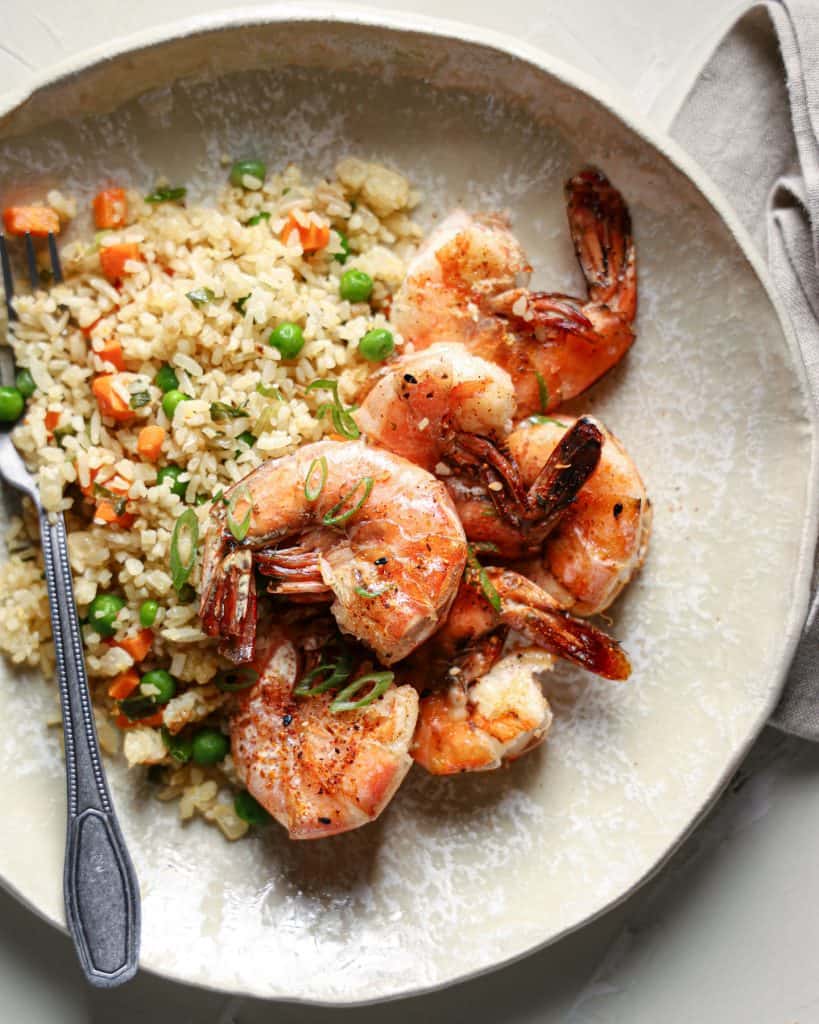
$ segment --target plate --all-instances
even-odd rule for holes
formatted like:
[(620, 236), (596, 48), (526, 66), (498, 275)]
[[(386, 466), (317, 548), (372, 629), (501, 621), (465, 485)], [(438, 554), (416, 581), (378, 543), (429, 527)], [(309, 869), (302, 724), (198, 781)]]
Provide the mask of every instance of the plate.
[[(654, 535), (646, 568), (613, 609), (613, 629), (633, 658), (633, 677), (626, 685), (604, 683), (561, 665), (548, 685), (557, 720), (548, 743), (513, 766), (490, 775), (435, 779), (415, 770), (377, 824), (322, 843), (290, 843), (277, 827), (232, 846), (201, 820), (180, 828), (174, 808), (157, 803), (138, 775), (110, 770), (117, 805), (143, 889), (143, 967), (181, 981), (258, 996), (332, 1004), (361, 1003), (431, 989), (500, 965), (557, 939), (626, 897), (658, 867), (715, 799), (775, 704), (805, 611), (816, 517), (815, 431), (800, 360), (755, 256), (727, 206), (673, 143), (654, 135), (590, 80), (539, 53), (481, 31), (414, 18), (310, 9), (243, 12), (191, 21), (111, 46), (53, 74), (28, 96), (8, 97), (0, 123), (0, 191), (40, 195), (55, 184), (86, 202), (105, 178), (147, 187), (159, 173), (188, 185), (193, 200), (205, 198), (224, 177), (221, 154), (258, 154), (277, 167), (292, 159), (322, 174), (345, 152), (384, 161), (407, 173), (426, 195), (418, 214), (427, 226), (455, 205), (507, 210), (533, 261), (537, 286), (576, 294), (582, 288), (566, 229), (562, 182), (588, 162), (601, 166), (625, 194), (634, 219), (641, 281), (638, 339), (626, 361), (573, 407), (595, 412), (620, 436), (639, 465), (655, 503)], [(3, 883), (42, 916), (60, 925), (64, 798), (58, 736), (41, 724), (55, 703), (52, 685), (2, 668), (0, 716), (6, 724), (0, 758), (5, 794), (0, 867)]]

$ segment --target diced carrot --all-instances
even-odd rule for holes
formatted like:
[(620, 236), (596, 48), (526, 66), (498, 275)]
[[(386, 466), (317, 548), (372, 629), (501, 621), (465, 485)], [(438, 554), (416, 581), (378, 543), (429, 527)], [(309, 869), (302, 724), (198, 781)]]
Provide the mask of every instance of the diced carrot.
[(114, 375), (109, 374), (95, 377), (92, 383), (92, 391), (96, 398), (99, 407), (102, 414), (111, 418), (118, 422), (124, 422), (133, 418), (134, 412), (130, 407), (113, 388), (113, 381)]
[(115, 720), (115, 724), (121, 729), (126, 729), (138, 726), (144, 726), (157, 727), (162, 725), (164, 720), (162, 710), (146, 718), (136, 720), (132, 720), (123, 714), (119, 714)]
[(96, 320), (87, 326), (81, 328), (82, 333), (86, 338), (90, 338), (91, 334), (93, 330), (96, 326), (102, 319), (102, 317), (98, 317)]
[(166, 433), (163, 427), (156, 425), (150, 425), (141, 429), (138, 436), (137, 445), (137, 449), (138, 453), (144, 460), (154, 462), (159, 458)]
[(302, 250), (306, 253), (314, 252), (326, 247), (329, 242), (330, 236), (329, 226), (316, 224), (312, 221), (307, 225), (302, 225), (291, 212), (279, 238), (286, 244), (292, 232), (296, 230), (300, 239)]
[(109, 188), (99, 192), (93, 200), (93, 209), (95, 224), (98, 229), (112, 229), (119, 228), (125, 225), (127, 216), (127, 203), (125, 190), (118, 188)]
[[(91, 497), (94, 492), (95, 480), (99, 472), (99, 468), (89, 468), (89, 484), (86, 486), (79, 484), (80, 489), (86, 497)], [(123, 496), (127, 494), (129, 488), (117, 485), (112, 482), (106, 481), (105, 488), (112, 493), (119, 496)]]
[(50, 233), (59, 234), (60, 226), (59, 218), (55, 210), (48, 207), (34, 206), (20, 206), (4, 208), (3, 215), (5, 231), (11, 235), (24, 235), (29, 232), (33, 237), (44, 238)]
[(151, 649), (153, 643), (154, 635), (152, 630), (146, 628), (136, 634), (115, 642), (115, 646), (119, 647), (126, 651), (133, 659), (137, 663), (143, 661)]
[(119, 282), (125, 273), (125, 264), (130, 261), (138, 261), (143, 259), (139, 246), (135, 243), (119, 243), (101, 248), (99, 255), (101, 268), (105, 276), (113, 283)]
[(53, 431), (59, 422), (61, 413), (50, 410), (46, 412), (44, 419), (45, 426), (48, 431)]
[(139, 685), (140, 677), (137, 671), (133, 669), (129, 669), (114, 678), (108, 690), (108, 695), (117, 700), (121, 700), (127, 698), (136, 688)]
[(94, 350), (99, 357), (115, 366), (117, 370), (121, 371), (125, 369), (123, 348), (116, 338), (112, 338), (105, 341), (100, 349)]
[(101, 500), (96, 507), (94, 517), (94, 521), (115, 525), (126, 530), (131, 527), (136, 518), (134, 514), (125, 512), (118, 513), (112, 503), (107, 500)]

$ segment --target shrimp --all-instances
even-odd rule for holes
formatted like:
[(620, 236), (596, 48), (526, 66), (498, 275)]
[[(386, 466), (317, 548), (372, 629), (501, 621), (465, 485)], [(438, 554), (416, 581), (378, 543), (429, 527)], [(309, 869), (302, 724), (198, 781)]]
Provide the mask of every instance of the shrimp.
[(230, 719), (231, 748), (236, 771), (250, 793), (286, 828), (291, 839), (318, 839), (354, 829), (375, 820), (395, 794), (413, 762), (408, 752), (417, 720), (418, 695), (411, 685), (393, 686), (370, 706), (334, 715), (330, 710), (333, 694), (299, 697), (293, 693), (306, 640), (291, 628), (270, 629), (260, 643), (256, 662), (261, 674), (253, 686), (237, 695)]
[[(508, 432), (515, 407), (514, 389), (508, 374), (495, 365), (471, 354), (459, 343), (436, 343), (423, 351), (400, 358), (384, 370), (364, 398), (356, 416), (357, 423), (371, 441), (442, 475), (456, 500), (469, 490), (468, 479), (480, 479), (479, 497), (489, 496), (508, 532), (506, 548), (513, 542), (521, 543), (523, 552), (533, 550), (562, 514), (597, 465), (604, 437), (591, 419), (583, 417), (573, 425), (534, 478), (524, 483), (516, 466), (504, 453), (504, 437)], [(493, 512), (479, 504), (479, 515)], [(473, 503), (461, 500), (468, 512)]]
[(520, 245), (502, 218), (494, 215), (471, 215), (458, 209), (431, 234), (411, 262), (404, 281), (393, 299), (390, 319), (417, 350), (443, 338), (462, 341), (472, 352), (506, 369), (514, 382), (519, 416), (548, 411), (586, 390), (623, 357), (635, 339), (632, 328), (637, 306), (636, 260), (628, 210), (622, 197), (601, 172), (587, 169), (574, 176), (566, 185), (568, 219), (576, 254), (587, 283), (588, 300), (527, 289), (531, 268)]
[(508, 373), (496, 365), (472, 354), (460, 343), (438, 342), (420, 352), (400, 357), (380, 372), (361, 401), (361, 406), (355, 415), (356, 423), (371, 441), (433, 472), (438, 462), (445, 458), (452, 438), (457, 434), (474, 434), (497, 438), (509, 432), (516, 407), (514, 385)]
[[(558, 600), (560, 606), (576, 615), (589, 616), (607, 609), (642, 565), (646, 555), (651, 531), (652, 511), (640, 473), (617, 438), (598, 422), (597, 426), (604, 439), (598, 465), (572, 499), (553, 520), (550, 532), (543, 540), (535, 531), (525, 532), (509, 520), (497, 514), (494, 496), (478, 483), (450, 483), (450, 489), (469, 540), (491, 543), (498, 556), (521, 560), (521, 570)], [(565, 437), (576, 429), (578, 421), (566, 420), (565, 424), (554, 420), (523, 425), (506, 438), (506, 448), (525, 486), (542, 478), (544, 466), (565, 448)]]
[[(482, 577), (466, 576), (444, 627), (411, 658), (404, 677), (422, 690), (418, 726), (411, 751), (413, 758), (434, 774), (493, 769), (533, 748), (543, 739), (551, 722), (551, 712), (536, 676), (553, 667), (554, 654), (610, 679), (623, 680), (631, 673), (628, 660), (618, 643), (591, 625), (562, 613), (555, 598), (515, 571), (494, 567), (483, 570)], [(506, 638), (512, 628), (537, 648), (504, 653)], [(493, 589), (498, 599), (494, 605), (490, 597)], [(449, 684), (445, 690), (439, 684), (445, 679)], [(437, 681), (438, 688), (426, 692)]]
[(425, 470), (389, 452), (358, 442), (322, 441), (302, 447), (293, 454), (263, 464), (224, 494), (228, 505), (218, 504), (211, 513), (203, 558), (200, 615), (206, 634), (222, 637), (222, 653), (239, 664), (253, 659), (256, 628), (256, 596), (254, 568), (269, 579), (269, 592), (297, 602), (332, 601), (331, 611), (340, 629), (367, 644), (387, 666), (404, 657), (431, 635), (444, 619), (456, 594), (466, 558), (466, 539), (446, 487)]
[[(652, 507), (639, 472), (619, 440), (601, 425), (605, 438), (599, 464), (566, 513), (558, 522), (537, 556), (526, 564), (524, 571), (575, 615), (591, 616), (608, 608), (641, 567), (646, 557), (652, 527)], [(519, 468), (524, 481), (537, 475), (542, 462), (559, 442), (565, 428), (554, 421), (518, 429), (506, 439), (508, 447)]]

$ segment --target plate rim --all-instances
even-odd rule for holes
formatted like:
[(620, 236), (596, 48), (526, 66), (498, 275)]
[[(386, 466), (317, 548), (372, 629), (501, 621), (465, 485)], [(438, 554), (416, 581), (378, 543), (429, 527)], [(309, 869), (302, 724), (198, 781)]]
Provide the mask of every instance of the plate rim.
[[(287, 3), (238, 7), (184, 17), (107, 40), (36, 72), (25, 86), (0, 93), (0, 121), (44, 91), (129, 54), (156, 48), (179, 39), (214, 34), (225, 30), (284, 23), (325, 23), (386, 30), (398, 34), (424, 34), (490, 49), (528, 65), (591, 99), (669, 162), (692, 184), (727, 228), (745, 261), (749, 264), (774, 311), (792, 359), (810, 431), (810, 464), (806, 480), (805, 503), (796, 570), (792, 582), (792, 599), (763, 705), (692, 819), (678, 832), (650, 867), (624, 891), (581, 920), (501, 960), (425, 985), (414, 985), (369, 999), (321, 998), (269, 994), (261, 988), (247, 987), (240, 990), (191, 979), (171, 969), (159, 969), (140, 963), (141, 971), (199, 988), (289, 1004), (330, 1008), (366, 1006), (432, 993), (506, 967), (557, 942), (619, 906), (658, 873), (711, 810), (778, 704), (809, 605), (811, 579), (819, 525), (819, 412), (812, 399), (804, 362), (788, 313), (775, 288), (760, 252), (720, 189), (685, 150), (637, 108), (633, 99), (618, 86), (605, 82), (546, 51), (498, 31), (450, 19), (418, 15), (405, 11), (381, 11), (348, 4), (335, 5)], [(0, 874), (0, 886), (41, 919), (68, 935), (66, 925), (32, 902), (16, 884)]]

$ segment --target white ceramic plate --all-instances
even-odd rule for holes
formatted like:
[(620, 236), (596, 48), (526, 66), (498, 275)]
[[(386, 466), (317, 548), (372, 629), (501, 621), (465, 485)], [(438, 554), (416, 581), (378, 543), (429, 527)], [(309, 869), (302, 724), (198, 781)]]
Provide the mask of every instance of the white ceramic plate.
[[(99, 53), (25, 97), (12, 98), (0, 123), (0, 200), (24, 183), (34, 196), (56, 183), (86, 200), (106, 177), (147, 188), (161, 172), (203, 198), (224, 175), (219, 155), (257, 153), (276, 167), (291, 159), (320, 172), (346, 151), (387, 161), (410, 175), (428, 195), (420, 214), (427, 222), (454, 205), (508, 209), (534, 261), (538, 286), (575, 292), (581, 287), (565, 226), (561, 182), (590, 161), (603, 167), (627, 197), (634, 219), (641, 279), (638, 341), (627, 361), (575, 406), (594, 410), (621, 436), (643, 472), (656, 508), (653, 542), (645, 570), (614, 609), (614, 629), (633, 657), (634, 675), (628, 685), (611, 685), (560, 667), (551, 688), (558, 718), (548, 744), (510, 768), (487, 776), (434, 779), (416, 770), (380, 821), (362, 831), (319, 843), (290, 844), (278, 828), (231, 846), (201, 821), (180, 828), (173, 809), (156, 803), (138, 776), (111, 771), (118, 808), (143, 888), (143, 966), (179, 980), (258, 995), (339, 1004), (386, 998), (435, 987), (496, 966), (559, 937), (619, 901), (655, 870), (717, 795), (774, 705), (805, 608), (815, 518), (814, 429), (798, 356), (736, 223), (679, 152), (594, 95), (594, 84), (539, 54), (484, 33), (405, 19), (278, 10), (196, 22)], [(5, 670), (0, 689), (4, 794), (0, 871), (5, 885), (44, 917), (60, 924), (64, 795), (58, 738), (40, 724), (54, 697), (50, 686)]]

